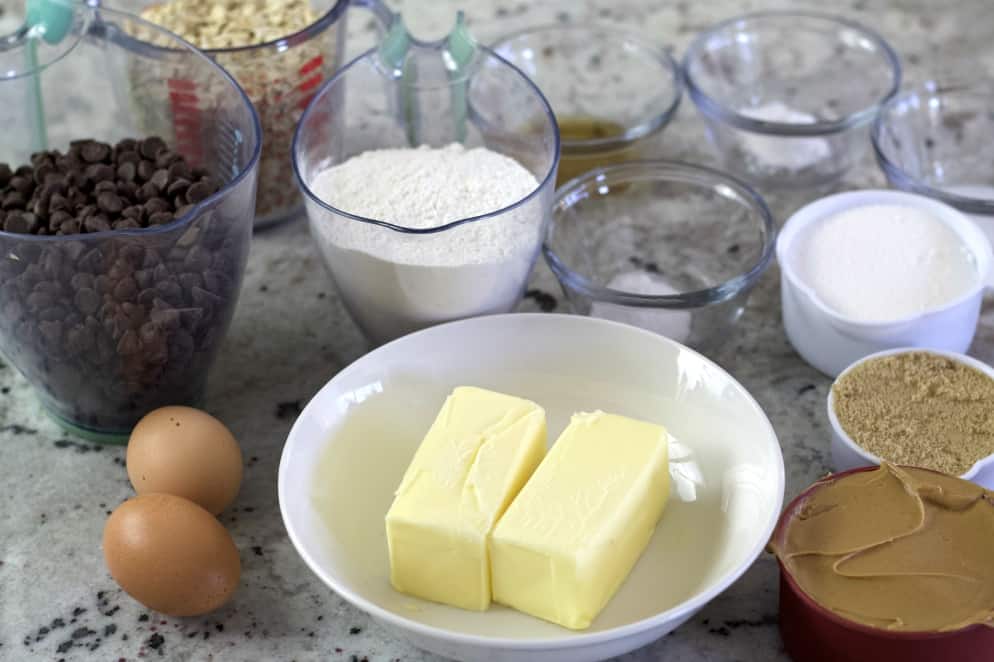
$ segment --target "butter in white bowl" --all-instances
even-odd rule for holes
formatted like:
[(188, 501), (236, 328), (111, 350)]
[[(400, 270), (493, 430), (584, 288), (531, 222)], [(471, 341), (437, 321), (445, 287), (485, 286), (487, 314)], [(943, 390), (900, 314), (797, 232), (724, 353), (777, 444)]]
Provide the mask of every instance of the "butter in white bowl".
[(398, 591), (429, 600), (472, 610), (486, 610), (491, 600), (491, 579), (488, 542), (493, 527), (546, 454), (546, 422), (544, 410), (531, 401), (479, 388), (460, 386), (449, 395), (407, 469), (386, 518), (391, 583)]
[(491, 539), (493, 589), (495, 601), (571, 629), (587, 629), (628, 576), (648, 544), (669, 496), (668, 437), (664, 427), (598, 411), (575, 414), (542, 463), (500, 520)]
[[(313, 398), (295, 422), (283, 450), (278, 483), (281, 514), (294, 547), (319, 582), (362, 611), (386, 631), (435, 654), (464, 662), (596, 662), (645, 646), (685, 622), (741, 576), (763, 550), (780, 514), (784, 487), (783, 461), (775, 431), (759, 405), (731, 375), (699, 354), (655, 333), (590, 317), (545, 313), (485, 316), (436, 326), (373, 350), (333, 377)], [(559, 435), (576, 411), (602, 410), (667, 426), (672, 490), (655, 534), (629, 576), (587, 630), (574, 631), (494, 602), (487, 611), (468, 610), (405, 595), (392, 587), (384, 518), (406, 471), (446, 397), (460, 384), (471, 384), (529, 399), (544, 408), (551, 437)], [(335, 599), (326, 609), (341, 609)]]

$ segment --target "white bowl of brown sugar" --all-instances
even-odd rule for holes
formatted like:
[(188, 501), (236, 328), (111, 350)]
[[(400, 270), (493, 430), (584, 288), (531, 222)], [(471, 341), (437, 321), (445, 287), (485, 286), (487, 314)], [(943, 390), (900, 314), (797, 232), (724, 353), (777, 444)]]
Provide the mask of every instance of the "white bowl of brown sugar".
[(836, 471), (877, 464), (882, 461), (940, 471), (994, 489), (994, 369), (977, 359), (958, 353), (934, 350), (899, 348), (873, 354), (853, 363), (836, 378), (828, 397), (828, 415), (832, 428), (832, 460)]

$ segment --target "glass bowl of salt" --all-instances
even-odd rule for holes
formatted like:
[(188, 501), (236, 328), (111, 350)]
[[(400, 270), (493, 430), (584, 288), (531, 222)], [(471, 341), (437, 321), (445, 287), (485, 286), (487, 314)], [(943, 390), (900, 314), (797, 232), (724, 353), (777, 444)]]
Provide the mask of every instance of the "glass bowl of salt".
[(727, 170), (766, 190), (806, 188), (825, 189), (835, 185), (868, 148), (868, 128), (882, 105), (900, 88), (901, 68), (897, 54), (879, 34), (853, 21), (817, 12), (773, 11), (744, 15), (718, 24), (699, 35), (690, 45), (682, 63), (687, 90), (705, 123), (710, 141), (720, 155)]
[(707, 167), (660, 160), (633, 161), (597, 169), (567, 183), (557, 191), (543, 252), (547, 263), (557, 278), (573, 312), (622, 322), (653, 331), (696, 349), (707, 350), (721, 342), (745, 310), (749, 294), (771, 262), (776, 237), (773, 217), (760, 195), (739, 180)]

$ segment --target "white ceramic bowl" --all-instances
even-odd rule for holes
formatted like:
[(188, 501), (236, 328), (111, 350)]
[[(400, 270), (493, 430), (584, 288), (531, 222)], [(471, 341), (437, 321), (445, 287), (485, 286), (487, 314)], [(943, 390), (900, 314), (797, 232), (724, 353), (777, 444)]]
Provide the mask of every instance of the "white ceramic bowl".
[[(827, 399), (827, 411), (832, 431), (831, 452), (834, 471), (838, 472), (865, 466), (880, 465), (881, 459), (855, 443), (842, 427), (835, 413), (834, 402), (834, 382)], [(978, 461), (966, 472), (959, 477), (974, 482), (988, 489), (994, 490), (994, 454)], [(983, 362), (961, 353), (935, 350), (926, 350), (931, 353), (946, 357), (976, 369), (994, 379), (994, 368)], [(875, 358), (908, 352), (923, 351), (919, 348), (897, 348), (872, 354), (854, 363), (844, 370), (834, 381), (837, 382), (858, 365)]]
[[(757, 402), (731, 376), (703, 356), (661, 336), (632, 327), (593, 318), (564, 315), (521, 314), (482, 317), (441, 325), (409, 335), (375, 350), (339, 373), (310, 401), (291, 430), (280, 462), (278, 491), (282, 515), (292, 543), (314, 573), (341, 596), (420, 648), (461, 661), (581, 662), (605, 659), (645, 645), (679, 626), (745, 572), (765, 547), (780, 512), (784, 489), (784, 467), (776, 434)], [(469, 612), (404, 596), (391, 588), (383, 519), (403, 473), (449, 390), (463, 384), (495, 389), (535, 400), (547, 410), (550, 439), (557, 437), (574, 411), (600, 409), (665, 424), (671, 434), (672, 495), (651, 543), (626, 583), (587, 631), (574, 632), (497, 605), (486, 612)]]
[[(974, 337), (984, 290), (991, 277), (992, 247), (980, 228), (961, 212), (943, 203), (915, 194), (884, 190), (865, 190), (840, 193), (822, 198), (800, 209), (789, 218), (777, 240), (776, 252), (781, 271), (782, 315), (787, 336), (798, 353), (813, 367), (833, 377), (858, 359), (883, 350), (901, 347), (916, 347), (958, 352), (965, 352)], [(950, 227), (973, 253), (981, 276), (972, 290), (942, 308), (904, 319), (886, 323), (857, 321), (840, 314), (829, 307), (797, 275), (793, 264), (792, 245), (807, 227), (828, 217), (852, 208), (872, 204), (888, 204), (914, 207), (929, 213)]]

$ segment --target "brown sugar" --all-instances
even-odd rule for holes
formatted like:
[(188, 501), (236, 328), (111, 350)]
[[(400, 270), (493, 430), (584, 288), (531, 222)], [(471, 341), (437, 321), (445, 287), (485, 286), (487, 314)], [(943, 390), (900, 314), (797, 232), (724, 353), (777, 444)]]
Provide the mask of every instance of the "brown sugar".
[(840, 378), (833, 387), (834, 411), (842, 428), (855, 443), (881, 459), (897, 464), (927, 468), (954, 475), (964, 474), (976, 461), (994, 453), (994, 380), (982, 372), (957, 361), (925, 351), (895, 354), (864, 362)]

